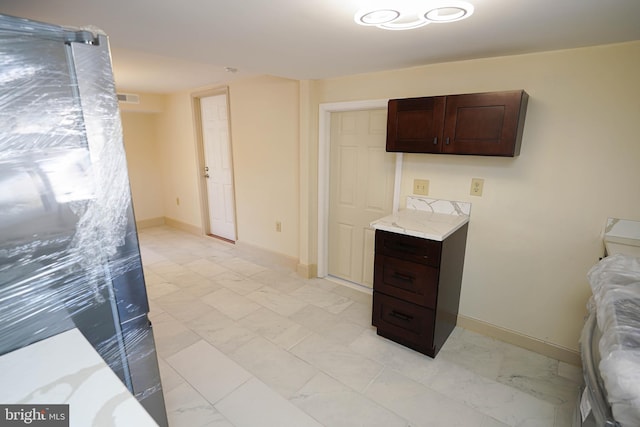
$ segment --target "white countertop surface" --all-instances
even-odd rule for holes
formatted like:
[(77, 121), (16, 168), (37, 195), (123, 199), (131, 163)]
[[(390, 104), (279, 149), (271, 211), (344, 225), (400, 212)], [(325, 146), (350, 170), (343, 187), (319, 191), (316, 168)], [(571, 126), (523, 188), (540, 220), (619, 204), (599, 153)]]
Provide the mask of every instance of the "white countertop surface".
[(0, 357), (0, 401), (4, 404), (69, 404), (70, 426), (79, 427), (104, 425), (119, 426), (158, 426), (155, 422), (104, 361), (91, 345), (76, 328), (1, 356)]
[(624, 254), (633, 256), (640, 257), (640, 246), (624, 244), (622, 243), (618, 243), (607, 241), (605, 241), (605, 246), (607, 255), (620, 254)]
[(407, 202), (407, 208), (372, 222), (369, 226), (376, 229), (438, 241), (442, 241), (469, 221), (470, 203), (447, 201), (409, 196)]
[(640, 221), (629, 220), (614, 218), (608, 218), (603, 238), (607, 255), (619, 254), (623, 254), (640, 257)]

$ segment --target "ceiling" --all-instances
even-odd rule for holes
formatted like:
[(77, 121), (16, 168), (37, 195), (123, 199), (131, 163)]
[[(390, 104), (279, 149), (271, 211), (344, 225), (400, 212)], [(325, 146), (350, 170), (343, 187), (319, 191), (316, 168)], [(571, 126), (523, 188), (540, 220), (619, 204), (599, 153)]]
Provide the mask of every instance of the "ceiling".
[[(235, 79), (264, 74), (296, 79), (317, 79), (416, 66), (433, 63), (562, 49), (640, 40), (640, 0), (470, 0), (476, 11), (469, 19), (448, 24), (432, 24), (411, 31), (392, 31), (356, 25), (352, 16), (364, 5), (383, 0), (24, 0), (0, 0), (0, 13), (73, 27), (93, 26), (103, 30), (110, 38), (116, 83), (119, 91), (165, 93), (230, 82)], [(225, 71), (225, 67), (237, 68), (236, 74)], [(428, 3), (440, 0), (412, 0)], [(393, 4), (411, 0), (391, 0)]]

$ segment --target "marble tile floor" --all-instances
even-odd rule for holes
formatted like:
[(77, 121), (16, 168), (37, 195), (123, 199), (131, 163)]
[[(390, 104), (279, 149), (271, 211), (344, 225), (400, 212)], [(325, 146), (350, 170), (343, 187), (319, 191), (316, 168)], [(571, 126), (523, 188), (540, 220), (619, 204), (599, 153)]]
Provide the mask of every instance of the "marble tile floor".
[(292, 271), (228, 243), (163, 226), (143, 229), (139, 232), (146, 281), (170, 427), (228, 426), (245, 427), (362, 426), (569, 427), (582, 372), (576, 367), (457, 327), (435, 360), (377, 336), (370, 324), (371, 295), (324, 279), (302, 279)]

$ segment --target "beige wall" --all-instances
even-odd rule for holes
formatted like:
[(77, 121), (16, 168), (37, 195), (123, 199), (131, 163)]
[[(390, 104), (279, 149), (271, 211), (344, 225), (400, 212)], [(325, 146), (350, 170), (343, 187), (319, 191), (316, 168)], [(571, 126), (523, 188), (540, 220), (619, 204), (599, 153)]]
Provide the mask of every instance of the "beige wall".
[(164, 211), (162, 203), (163, 189), (159, 153), (156, 140), (156, 118), (154, 114), (138, 113), (127, 112), (123, 111), (121, 115), (123, 128), (124, 143), (126, 152), (129, 176), (135, 215), (137, 221), (141, 221), (164, 217)]
[[(229, 88), (236, 195), (238, 240), (298, 259), (299, 212), (299, 81), (264, 76), (232, 83)], [(276, 232), (275, 221), (281, 221), (282, 231)]]
[[(569, 349), (577, 349), (587, 299), (590, 294), (585, 275), (602, 254), (601, 231), (608, 216), (639, 219), (640, 211), (640, 145), (638, 138), (640, 131), (640, 42), (626, 44), (517, 56), (449, 63), (395, 71), (319, 81), (314, 84), (318, 102), (328, 102), (519, 89), (525, 89), (530, 96), (521, 155), (514, 159), (433, 155), (405, 155), (401, 191), (403, 204), (414, 178), (430, 179), (430, 197), (467, 201), (473, 203), (468, 241), (461, 304), (462, 315)], [(476, 198), (469, 195), (471, 177), (485, 178), (484, 195)], [(317, 134), (317, 123), (311, 132)]]
[(299, 152), (299, 187), (300, 207), (299, 242), (298, 271), (304, 278), (317, 277), (317, 258), (318, 254), (317, 247), (318, 202), (317, 187), (318, 161), (317, 155), (318, 149), (318, 132), (317, 128), (318, 114), (316, 86), (315, 81), (305, 80), (300, 82), (300, 116), (299, 125), (300, 129)]
[[(430, 179), (430, 196), (473, 203), (460, 314), (514, 332), (575, 351), (589, 293), (585, 274), (602, 253), (601, 232), (607, 216), (637, 219), (640, 211), (639, 184), (640, 136), (640, 42), (626, 44), (451, 63), (319, 81), (295, 81), (268, 76), (231, 83), (230, 97), (239, 240), (259, 247), (300, 259), (300, 264), (311, 265), (317, 262), (317, 202), (318, 103), (515, 89), (526, 89), (530, 97), (521, 155), (513, 159), (435, 155), (405, 155), (401, 189), (403, 202), (414, 178)], [(156, 134), (164, 193), (162, 197), (164, 216), (197, 228), (201, 227), (194, 130), (190, 91), (164, 96), (163, 111), (157, 115)], [(484, 195), (479, 198), (468, 195), (471, 177), (485, 178)], [(276, 220), (282, 221), (282, 233), (275, 233)]]
[(160, 153), (164, 193), (163, 198), (163, 207), (165, 217), (193, 227), (200, 228), (202, 224), (201, 219), (198, 183), (198, 176), (195, 134), (190, 92), (181, 92), (165, 96), (164, 111), (158, 115), (157, 131)]
[(128, 103), (120, 102), (119, 107), (121, 111), (126, 112), (153, 113), (161, 113), (164, 109), (164, 103), (165, 99), (164, 95), (157, 94), (143, 93), (136, 92), (135, 95), (138, 95), (139, 99), (139, 103)]
[[(232, 148), (233, 152), (238, 241), (297, 259), (299, 244), (299, 126), (299, 81), (264, 76), (235, 82), (229, 87)], [(194, 90), (164, 96), (163, 112), (158, 114), (157, 131), (164, 192), (162, 197), (164, 214), (167, 218), (197, 229), (202, 227), (197, 164), (196, 139), (191, 93), (201, 92), (207, 88), (199, 88)], [(276, 232), (275, 226), (276, 220), (282, 223), (282, 232)]]

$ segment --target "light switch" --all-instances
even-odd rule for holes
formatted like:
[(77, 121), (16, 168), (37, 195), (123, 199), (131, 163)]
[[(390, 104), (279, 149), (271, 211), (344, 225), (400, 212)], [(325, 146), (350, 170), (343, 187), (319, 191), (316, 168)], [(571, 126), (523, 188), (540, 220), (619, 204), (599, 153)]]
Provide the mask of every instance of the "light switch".
[(429, 180), (414, 179), (413, 193), (417, 195), (428, 195), (429, 187)]
[(482, 196), (483, 190), (484, 179), (478, 178), (472, 178), (471, 184), (470, 195), (475, 196)]

